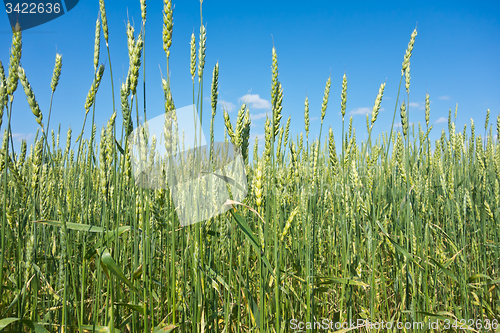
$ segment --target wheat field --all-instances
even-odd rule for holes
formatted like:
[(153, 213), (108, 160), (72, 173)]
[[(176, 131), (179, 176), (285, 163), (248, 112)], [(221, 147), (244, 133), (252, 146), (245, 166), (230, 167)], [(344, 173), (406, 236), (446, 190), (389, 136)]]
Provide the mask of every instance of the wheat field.
[[(425, 124), (410, 123), (410, 60), (418, 31), (414, 29), (403, 58), (399, 88), (390, 132), (372, 137), (386, 83), (381, 84), (371, 114), (367, 116), (367, 141), (357, 141), (351, 118), (346, 119), (347, 75), (340, 79), (327, 78), (322, 105), (320, 136), (313, 140), (309, 135), (309, 100), (305, 98), (303, 119), (282, 119), (283, 90), (279, 79), (277, 50), (272, 48), (271, 96), (272, 112), (265, 122), (265, 150), (259, 155), (258, 140), (251, 139), (249, 108), (243, 103), (235, 119), (217, 106), (219, 65), (215, 65), (211, 74), (211, 110), (204, 110), (200, 102), (205, 73), (206, 29), (202, 22), (199, 36), (191, 35), (192, 94), (199, 118), (211, 117), (209, 154), (214, 155), (214, 118), (223, 116), (227, 143), (237, 147), (242, 157), (249, 191), (241, 203), (233, 199), (229, 210), (198, 223), (182, 226), (170, 188), (146, 188), (138, 186), (130, 140), (143, 110), (138, 101), (142, 74), (146, 2), (141, 0), (142, 20), (140, 29), (127, 25), (129, 63), (128, 76), (118, 88), (121, 101), (113, 101), (116, 110), (102, 129), (94, 125), (95, 102), (101, 80), (112, 80), (109, 47), (103, 51), (108, 69), (101, 62), (100, 38), (109, 39), (104, 0), (100, 0), (100, 18), (96, 21), (94, 60), (95, 75), (84, 106), (85, 120), (81, 130), (68, 129), (66, 142), (60, 143), (61, 133), (50, 128), (50, 109), (42, 114), (21, 63), (22, 33), (13, 31), (9, 63), (0, 65), (0, 107), (3, 136), (0, 158), (1, 251), (0, 256), (0, 332), (371, 332), (480, 331), (499, 332), (500, 309), (499, 272), (500, 260), (500, 114), (496, 119), (496, 129), (490, 125), (490, 111), (485, 109), (486, 122), (476, 129), (474, 119), (462, 130), (454, 127), (458, 110), (449, 110), (448, 127), (434, 143), (429, 140), (430, 96), (426, 95)], [(16, 111), (15, 89), (23, 89), (39, 129), (31, 147), (24, 140), (19, 151), (15, 152), (10, 125), (11, 114)], [(164, 0), (163, 46), (168, 67), (173, 27), (173, 3)], [(325, 114), (339, 108), (342, 116), (342, 133), (322, 127)], [(163, 80), (165, 113), (176, 113), (168, 74)], [(55, 99), (63, 61), (57, 53), (51, 87)], [(303, 133), (290, 133), (290, 122), (304, 122)], [(180, 140), (170, 141), (169, 152), (182, 152)], [(421, 327), (396, 328), (396, 323), (426, 323)], [(84, 132), (86, 122), (91, 122), (91, 133)], [(386, 328), (367, 324), (384, 322)], [(199, 188), (206, 196), (211, 189)], [(176, 117), (164, 127), (175, 125)], [(441, 327), (430, 327), (437, 320)]]

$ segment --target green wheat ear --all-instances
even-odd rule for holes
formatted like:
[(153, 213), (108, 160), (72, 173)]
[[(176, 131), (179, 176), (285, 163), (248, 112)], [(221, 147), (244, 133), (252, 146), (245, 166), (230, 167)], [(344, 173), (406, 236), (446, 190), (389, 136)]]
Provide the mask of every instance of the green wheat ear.
[(406, 106), (404, 100), (400, 108), (400, 110), (401, 121), (404, 137), (406, 138), (408, 130), (408, 122), (406, 110)]
[(85, 108), (86, 114), (90, 111), (90, 107), (91, 108), (95, 101), (96, 95), (98, 89), (104, 72), (104, 66), (105, 65), (101, 64), (98, 71), (97, 72), (93, 82), (87, 96), (84, 108)]
[(201, 25), (200, 30), (199, 48), (198, 59), (198, 80), (200, 83), (202, 76), (203, 78), (203, 73), (205, 64), (206, 50), (206, 30), (205, 26)]
[(341, 103), (341, 107), (342, 121), (344, 121), (344, 119), (346, 112), (346, 106), (347, 88), (347, 78), (345, 73), (344, 72), (342, 84)]
[(7, 84), (4, 69), (2, 64), (0, 60), (0, 127), (1, 127), (3, 119), (3, 115), (4, 107), (6, 106), (8, 97), (7, 90)]
[(147, 9), (146, 0), (140, 0), (141, 8), (141, 15), (143, 22), (144, 25), (146, 21)]
[(9, 69), (9, 75), (7, 79), (7, 94), (11, 96), (11, 100), (13, 100), (13, 94), (17, 88), (18, 82), (18, 67), (20, 62), (22, 51), (22, 39), (21, 32), (22, 31), (18, 30), (13, 33), (12, 44), (10, 56)]
[(379, 89), (379, 91), (376, 98), (375, 103), (372, 110), (371, 121), (370, 130), (372, 129), (375, 122), (378, 116), (380, 110), (381, 102), (386, 84), (384, 83), (382, 83)]
[(326, 83), (321, 110), (321, 125), (323, 122), (323, 120), (326, 114), (327, 105), (328, 103), (330, 90), (331, 84), (331, 78), (329, 77)]
[(427, 128), (429, 126), (430, 112), (430, 102), (429, 95), (430, 94), (426, 93), (425, 104), (425, 120)]
[(99, 15), (96, 21), (95, 34), (94, 53), (94, 70), (96, 73), (99, 64), (100, 48), (100, 35), (101, 25)]
[(163, 15), (163, 47), (164, 51), (168, 58), (170, 54), (170, 49), (172, 42), (173, 21), (173, 9), (171, 0), (164, 0)]
[(102, 21), (102, 25), (106, 46), (108, 46), (108, 39), (109, 37), (107, 19), (105, 5), (105, 1), (103, 0), (99, 0), (100, 12)]
[(24, 70), (21, 66), (18, 66), (18, 75), (25, 92), (30, 108), (35, 117), (38, 124), (43, 128), (43, 126), (42, 121), (43, 117), (31, 86), (29, 83)]
[(194, 80), (196, 72), (196, 41), (194, 31), (191, 36), (190, 47), (190, 71), (193, 83), (194, 83)]
[(60, 54), (56, 54), (56, 58), (55, 63), (53, 74), (51, 82), (51, 86), (52, 92), (55, 92), (57, 86), (59, 82), (60, 74), (61, 76), (62, 61), (62, 57)]

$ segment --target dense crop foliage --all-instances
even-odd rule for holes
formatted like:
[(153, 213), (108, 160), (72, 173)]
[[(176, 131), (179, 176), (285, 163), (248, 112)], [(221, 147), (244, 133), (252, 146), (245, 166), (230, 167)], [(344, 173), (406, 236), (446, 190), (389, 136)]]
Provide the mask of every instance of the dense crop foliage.
[[(320, 139), (309, 140), (309, 101), (305, 101), (305, 133), (294, 137), (290, 132), (290, 118), (285, 122), (281, 120), (283, 93), (278, 73), (278, 55), (273, 47), (271, 86), (272, 116), (266, 120), (265, 150), (259, 157), (257, 140), (251, 148), (249, 108), (242, 104), (234, 126), (227, 112), (223, 112), (228, 141), (240, 148), (244, 158), (249, 192), (243, 203), (232, 202), (232, 210), (202, 222), (181, 228), (169, 190), (139, 188), (133, 174), (131, 153), (127, 141), (139, 120), (138, 85), (143, 64), (146, 3), (141, 0), (142, 24), (139, 34), (128, 24), (129, 75), (120, 87), (121, 118), (115, 111), (101, 130), (92, 123), (92, 133), (79, 132), (75, 141), (71, 128), (63, 145), (42, 114), (21, 64), (21, 32), (13, 32), (10, 62), (6, 71), (0, 65), (0, 108), (4, 131), (0, 162), (1, 251), (0, 266), (0, 326), (4, 331), (95, 332), (275, 332), (292, 331), (290, 320), (346, 322), (369, 318), (371, 322), (413, 322), (439, 319), (478, 320), (493, 323), (500, 317), (499, 265), (500, 259), (500, 145), (489, 123), (489, 109), (482, 136), (473, 121), (460, 132), (455, 127), (456, 112), (449, 111), (448, 128), (433, 145), (429, 139), (430, 96), (426, 98), (426, 127), (410, 125), (410, 59), (417, 32), (413, 31), (403, 62), (400, 85), (405, 84), (404, 98), (398, 98), (394, 113), (401, 125), (373, 139), (371, 133), (379, 112), (386, 83), (380, 86), (371, 117), (367, 116), (368, 141), (359, 143), (351, 118), (344, 133), (347, 93), (347, 76), (333, 84), (341, 98), (342, 132), (334, 135), (342, 142), (338, 149), (331, 128), (324, 141), (323, 120), (328, 107), (335, 110), (339, 103), (330, 101), (331, 78), (327, 79), (321, 111)], [(20, 82), (40, 129), (31, 148), (23, 141), (20, 152), (14, 152), (9, 117), (16, 110), (13, 94)], [(85, 103), (85, 119), (93, 109), (101, 79), (111, 79), (98, 57), (101, 28), (107, 45), (108, 33), (104, 0), (100, 0), (101, 15), (96, 25), (95, 76)], [(205, 61), (206, 28), (202, 23), (198, 46), (194, 33), (191, 40), (191, 69), (194, 103), (204, 98), (194, 93), (202, 90)], [(168, 64), (173, 26), (173, 3), (165, 0), (163, 42)], [(211, 143), (217, 108), (219, 66), (215, 65), (212, 78)], [(175, 110), (168, 74), (163, 81), (166, 113)], [(62, 58), (57, 54), (51, 89), (54, 96), (61, 71)], [(199, 105), (199, 117), (211, 115)], [(179, 151), (180, 142), (169, 147)], [(500, 132), (500, 116), (495, 133)]]

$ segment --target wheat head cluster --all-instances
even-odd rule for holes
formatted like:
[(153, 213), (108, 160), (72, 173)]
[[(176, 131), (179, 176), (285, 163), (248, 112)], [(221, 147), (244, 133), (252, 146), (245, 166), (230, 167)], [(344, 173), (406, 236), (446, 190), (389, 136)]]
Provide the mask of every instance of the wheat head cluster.
[[(279, 78), (277, 49), (271, 48), (271, 112), (265, 122), (264, 152), (260, 153), (257, 137), (250, 148), (251, 115), (246, 103), (240, 106), (234, 122), (225, 108), (222, 114), (226, 142), (240, 150), (249, 193), (241, 202), (232, 199), (230, 209), (203, 222), (181, 227), (178, 211), (188, 197), (174, 203), (170, 187), (146, 188), (139, 186), (132, 168), (137, 162), (129, 143), (139, 140), (154, 148), (161, 142), (171, 155), (185, 150), (172, 93), (169, 63), (172, 42), (174, 6), (170, 0), (163, 0), (163, 44), (168, 74), (162, 78), (165, 114), (163, 137), (134, 136), (134, 130), (147, 115), (142, 86), (145, 66), (146, 0), (140, 0), (142, 22), (139, 28), (127, 23), (126, 29), (129, 63), (127, 78), (118, 85), (120, 100), (115, 104), (105, 0), (99, 0), (99, 15), (95, 28), (94, 75), (86, 100), (82, 110), (83, 126), (75, 135), (70, 127), (66, 133), (66, 142), (60, 143), (61, 130), (51, 129), (50, 116), (60, 76), (64, 76), (63, 56), (56, 54), (52, 80), (50, 107), (42, 112), (29, 81), (30, 75), (21, 65), (22, 33), (14, 29), (8, 64), (0, 64), (0, 125), (3, 131), (0, 161), (1, 252), (0, 257), (0, 332), (291, 332), (291, 319), (315, 324), (326, 317), (333, 324), (354, 321), (361, 318), (376, 322), (424, 322), (437, 319), (454, 323), (456, 331), (467, 329), (495, 331), (500, 317), (500, 236), (498, 222), (500, 218), (500, 114), (493, 129), (488, 109), (483, 131), (473, 120), (461, 130), (456, 128), (457, 108), (448, 112), (448, 126), (435, 142), (431, 142), (430, 95), (425, 95), (425, 124), (410, 123), (410, 62), (418, 30), (413, 30), (405, 53), (390, 132), (371, 136), (379, 114), (386, 84), (380, 84), (371, 114), (366, 115), (367, 141), (357, 140), (352, 117), (346, 118), (348, 75), (337, 79), (328, 77), (320, 110), (310, 110), (307, 96), (304, 103), (304, 132), (290, 133), (291, 123), (302, 119), (281, 119), (285, 93)], [(210, 115), (210, 150), (203, 152), (204, 159), (229, 158), (218, 153), (214, 141), (214, 128), (218, 122), (219, 64), (214, 64), (211, 81), (210, 113), (202, 108), (207, 34), (200, 1), (200, 35), (191, 34), (189, 68), (192, 80), (193, 100), (200, 119)], [(20, 83), (39, 129), (31, 146), (23, 139), (19, 152), (15, 150), (11, 128), (11, 115), (17, 111), (14, 94)], [(113, 108), (106, 125), (99, 129), (94, 121), (96, 98), (102, 80), (111, 80)], [(323, 130), (324, 116), (340, 107), (342, 131)], [(176, 172), (189, 174), (197, 162), (196, 151), (176, 166)], [(320, 137), (310, 138), (310, 116), (320, 114)], [(139, 151), (142, 160), (155, 164), (155, 149)], [(101, 33), (106, 44), (107, 66), (100, 59)], [(211, 187), (201, 185), (194, 190), (210, 197)], [(356, 327), (355, 332), (374, 331), (367, 327)], [(86, 123), (91, 121), (90, 132), (85, 132)], [(308, 331), (321, 332), (313, 324)]]

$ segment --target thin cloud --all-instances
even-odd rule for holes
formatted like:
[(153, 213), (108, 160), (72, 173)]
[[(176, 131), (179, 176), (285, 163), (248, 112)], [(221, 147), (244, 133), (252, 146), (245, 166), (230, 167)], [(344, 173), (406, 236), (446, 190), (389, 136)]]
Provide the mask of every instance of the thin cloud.
[(261, 141), (265, 139), (265, 133), (258, 133), (260, 134), (256, 134), (254, 137), (254, 140), (256, 136), (258, 140)]
[(414, 102), (410, 102), (409, 105), (410, 107), (415, 108), (422, 110), (425, 109), (425, 104), (423, 103)]
[(450, 100), (450, 96), (446, 95), (444, 95), (437, 98), (440, 100)]
[(12, 137), (15, 142), (22, 142), (23, 139), (27, 141), (34, 137), (35, 133), (11, 133)]
[(318, 117), (312, 117), (311, 116), (310, 121), (315, 121), (321, 119)]
[(444, 117), (441, 117), (435, 121), (435, 124), (444, 123), (448, 121), (448, 119)]
[(255, 142), (255, 137), (257, 137), (258, 141), (258, 147), (263, 147), (265, 142), (265, 134), (264, 133), (258, 134), (257, 134), (251, 138), (253, 139), (251, 140), (252, 144)]
[[(401, 122), (396, 122), (394, 125), (394, 127), (398, 128), (402, 128), (402, 126)], [(413, 121), (412, 123), (411, 121), (409, 125), (410, 127), (414, 125)]]
[(266, 100), (261, 98), (258, 94), (246, 94), (238, 99), (239, 102), (247, 103), (249, 107), (253, 109), (271, 109), (271, 104), (270, 102)]
[(354, 109), (349, 112), (349, 115), (362, 115), (371, 114), (372, 110), (372, 108), (366, 107), (359, 107)]
[(251, 121), (262, 119), (267, 117), (266, 116), (270, 115), (270, 113), (268, 112), (264, 112), (262, 113), (254, 114), (250, 114)]
[(235, 110), (236, 109), (236, 105), (230, 102), (224, 100), (220, 100), (217, 102), (218, 106), (222, 106), (227, 112), (231, 112)]

